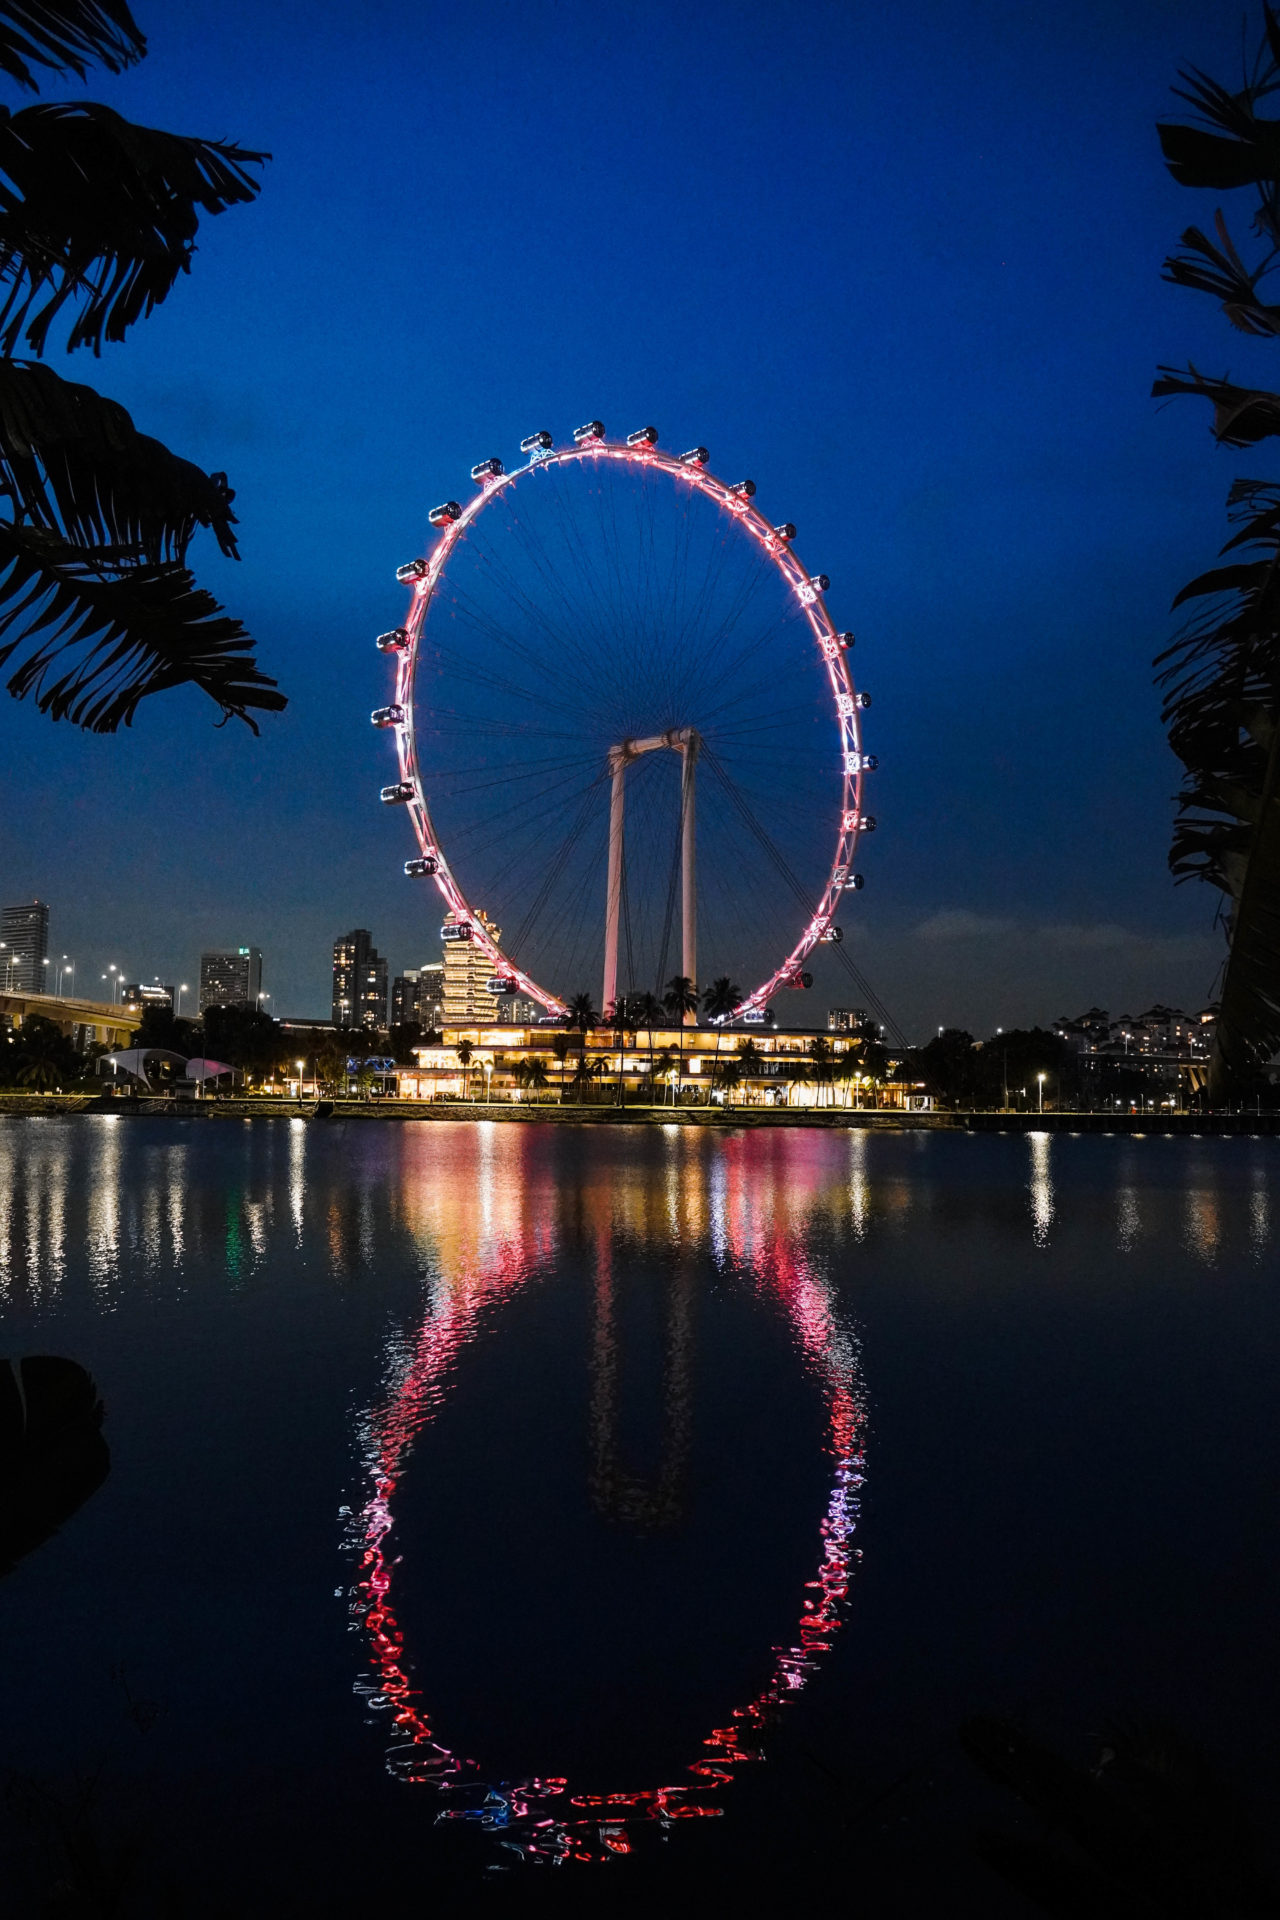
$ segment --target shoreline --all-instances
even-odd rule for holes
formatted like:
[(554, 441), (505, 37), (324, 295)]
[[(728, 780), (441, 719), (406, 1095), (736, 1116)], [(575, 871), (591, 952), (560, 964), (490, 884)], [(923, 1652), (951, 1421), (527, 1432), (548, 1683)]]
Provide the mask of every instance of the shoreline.
[(981, 1133), (1042, 1133), (1195, 1136), (1274, 1136), (1280, 1133), (1280, 1112), (1195, 1114), (1183, 1112), (1152, 1114), (1060, 1111), (1032, 1114), (994, 1110), (912, 1112), (894, 1109), (809, 1109), (579, 1105), (377, 1100), (337, 1100), (322, 1103), (329, 1111), (275, 1097), (217, 1098), (199, 1102), (156, 1096), (105, 1098), (99, 1094), (30, 1094), (0, 1091), (0, 1117), (113, 1114), (120, 1118), (159, 1117), (191, 1121), (301, 1118), (322, 1125), (337, 1121), (489, 1122), (511, 1124), (671, 1126), (736, 1130), (781, 1127), (883, 1131), (927, 1131)]

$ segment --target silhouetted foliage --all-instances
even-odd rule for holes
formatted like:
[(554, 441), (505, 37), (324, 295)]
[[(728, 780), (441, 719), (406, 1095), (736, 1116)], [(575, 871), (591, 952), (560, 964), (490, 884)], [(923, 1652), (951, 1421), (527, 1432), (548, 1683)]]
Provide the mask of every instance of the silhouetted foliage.
[(71, 1040), (54, 1022), (42, 1015), (30, 1015), (10, 1037), (0, 1053), (0, 1072), (6, 1084), (34, 1091), (59, 1091), (75, 1086), (85, 1076), (86, 1058), (78, 1053)]
[[(56, 321), (68, 320), (67, 350), (117, 341), (167, 297), (192, 258), (200, 220), (256, 198), (262, 153), (135, 125), (101, 104), (78, 102), (0, 111), (0, 350), (0, 467), (0, 493), (9, 511), (0, 524), (0, 664), (10, 663), (9, 692), (34, 698), (43, 713), (101, 733), (131, 722), (140, 700), (166, 688), (191, 683), (257, 732), (250, 710), (279, 711), (286, 699), (256, 665), (251, 637), (195, 580), (187, 565), (187, 547), (198, 526), (212, 530), (224, 555), (236, 557), (232, 492), (223, 473), (206, 474), (137, 431), (124, 408), (30, 360), (11, 358), (21, 342), (39, 359)], [(39, 90), (32, 64), (83, 77), (90, 60), (117, 71), (143, 57), (147, 45), (122, 0), (0, 0), (0, 70), (25, 88)]]
[[(1185, 769), (1169, 863), (1178, 878), (1200, 878), (1224, 892), (1229, 946), (1211, 1072), (1213, 1091), (1244, 1081), (1280, 1047), (1280, 484), (1240, 478), (1227, 496), (1236, 531), (1222, 551), (1240, 556), (1188, 583), (1173, 604), (1203, 603), (1158, 662), (1170, 742)], [(1195, 109), (1200, 125), (1161, 124), (1161, 145), (1172, 176), (1184, 186), (1225, 191), (1252, 189), (1257, 197), (1253, 223), (1263, 249), (1255, 266), (1245, 263), (1219, 211), (1215, 217), (1216, 242), (1195, 226), (1183, 232), (1182, 251), (1165, 262), (1165, 278), (1216, 298), (1233, 329), (1272, 340), (1280, 333), (1280, 312), (1259, 290), (1280, 262), (1280, 120), (1263, 116), (1260, 105), (1280, 86), (1280, 20), (1265, 5), (1263, 41), (1240, 89), (1233, 92), (1196, 70), (1182, 73), (1178, 96)], [(1280, 432), (1280, 395), (1205, 376), (1192, 365), (1184, 371), (1162, 367), (1155, 394), (1194, 394), (1212, 402), (1212, 434), (1223, 445), (1246, 448)]]
[(177, 1018), (171, 1007), (152, 1004), (144, 1007), (139, 1026), (132, 1045), (142, 1048), (161, 1048), (190, 1057), (200, 1054), (204, 1049), (204, 1040), (199, 1021)]
[(1243, 1806), (1191, 1743), (1172, 1730), (1129, 1725), (1112, 1730), (1089, 1768), (1067, 1759), (1013, 1721), (973, 1718), (960, 1729), (963, 1748), (990, 1779), (1017, 1796), (1036, 1817), (1039, 1832), (1031, 1835), (985, 1832), (978, 1836), (979, 1851), (990, 1866), (1039, 1910), (1066, 1920), (1099, 1920), (1144, 1915), (1171, 1920), (1258, 1920), (1280, 1915), (1280, 1893), (1261, 1865), (1259, 1842)]
[(264, 1074), (287, 1065), (293, 1055), (290, 1043), (277, 1022), (260, 1009), (233, 1005), (206, 1007), (202, 1017), (205, 1056), (256, 1074)]
[(111, 1461), (101, 1431), (103, 1408), (91, 1375), (77, 1362), (54, 1356), (30, 1356), (19, 1361), (0, 1360), (0, 1578), (62, 1525), (104, 1481)]
[(389, 1051), (398, 1066), (412, 1067), (417, 1064), (414, 1048), (431, 1042), (424, 1040), (422, 1026), (417, 1022), (406, 1022), (393, 1025), (389, 1031)]

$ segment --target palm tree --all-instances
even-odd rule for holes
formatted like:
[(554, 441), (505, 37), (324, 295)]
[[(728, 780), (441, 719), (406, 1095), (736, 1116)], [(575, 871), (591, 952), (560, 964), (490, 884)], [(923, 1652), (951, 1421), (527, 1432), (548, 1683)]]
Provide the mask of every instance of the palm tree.
[(570, 1050), (570, 1042), (566, 1034), (556, 1034), (550, 1042), (551, 1051), (557, 1061), (559, 1069), (560, 1104), (564, 1103), (565, 1064)]
[[(254, 200), (265, 154), (134, 125), (102, 104), (31, 105), (0, 118), (0, 286), (0, 664), (10, 664), (9, 693), (34, 698), (42, 713), (100, 733), (129, 724), (145, 696), (190, 683), (257, 733), (251, 713), (282, 710), (286, 699), (256, 665), (251, 637), (195, 580), (187, 565), (188, 546), (198, 526), (211, 530), (224, 556), (237, 557), (232, 491), (224, 474), (208, 474), (137, 431), (127, 411), (88, 386), (69, 383), (41, 363), (55, 323), (69, 322), (67, 350), (117, 341), (164, 299), (190, 264), (200, 219)], [(33, 67), (83, 78), (94, 60), (116, 73), (144, 57), (147, 43), (122, 0), (6, 0), (0, 8), (0, 71), (31, 93), (40, 91)], [(34, 358), (12, 357), (21, 343)]]
[(456, 1055), (463, 1072), (463, 1100), (467, 1100), (469, 1096), (469, 1070), (474, 1054), (474, 1048), (468, 1040), (464, 1039), (455, 1048)]
[(738, 1043), (737, 1056), (740, 1074), (744, 1078), (759, 1078), (764, 1072), (764, 1059), (753, 1037), (749, 1037)]
[(600, 1078), (606, 1071), (605, 1063), (599, 1059), (589, 1057), (585, 1051), (581, 1055), (575, 1072), (574, 1081), (580, 1102), (590, 1089), (592, 1082)]
[[(1280, 484), (1239, 478), (1227, 498), (1237, 530), (1223, 548), (1232, 561), (1197, 577), (1179, 592), (1173, 605), (1200, 602), (1200, 610), (1158, 659), (1170, 743), (1185, 769), (1169, 861), (1178, 879), (1202, 879), (1225, 895), (1228, 947), (1210, 1071), (1211, 1098), (1257, 1073), (1280, 1045), (1280, 533)], [(1274, 138), (1275, 120), (1262, 112), (1280, 83), (1280, 23), (1268, 6), (1261, 45), (1243, 89), (1225, 88), (1198, 71), (1183, 72), (1178, 96), (1193, 107), (1202, 125), (1161, 124), (1158, 130), (1166, 163), (1178, 184), (1222, 192), (1249, 187), (1256, 195), (1253, 224), (1264, 251), (1253, 265), (1240, 257), (1219, 212), (1216, 243), (1193, 226), (1182, 234), (1182, 251), (1165, 261), (1164, 278), (1214, 297), (1235, 330), (1274, 341), (1280, 328), (1260, 284), (1273, 269), (1280, 240), (1280, 153)], [(1280, 395), (1201, 375), (1162, 367), (1154, 394), (1194, 394), (1212, 402), (1214, 438), (1233, 449), (1252, 446), (1276, 431)]]
[(819, 1090), (818, 1099), (821, 1104), (822, 1089), (831, 1085), (833, 1077), (832, 1058), (832, 1050), (829, 1042), (819, 1034), (811, 1040), (808, 1050), (811, 1077)]
[(739, 1060), (732, 1055), (723, 1060), (717, 1059), (713, 1068), (712, 1082), (727, 1094), (734, 1092), (739, 1087), (741, 1076), (741, 1068)]
[(661, 1003), (653, 993), (646, 991), (634, 1000), (634, 1011), (638, 1028), (644, 1027), (648, 1034), (649, 1080), (653, 1079), (653, 1058), (654, 1054), (653, 1033), (654, 1027), (662, 1021), (664, 1010)]
[(625, 1105), (625, 1047), (628, 1034), (634, 1039), (641, 1025), (636, 1001), (626, 996), (620, 996), (608, 1012), (607, 1023), (613, 1032), (619, 1047), (619, 1067), (616, 1105)]
[(696, 1015), (698, 1004), (698, 994), (695, 984), (686, 976), (672, 976), (663, 999), (664, 1008), (681, 1030), (678, 1035), (679, 1081), (683, 1080), (683, 1026), (687, 1015)]
[(570, 998), (567, 1008), (566, 1023), (571, 1030), (576, 1030), (580, 1036), (580, 1059), (586, 1060), (586, 1035), (599, 1024), (599, 1017), (589, 992), (581, 991)]
[(664, 1046), (658, 1054), (657, 1059), (651, 1070), (651, 1079), (664, 1080), (670, 1085), (677, 1068), (677, 1058), (668, 1045)]
[(550, 1083), (546, 1064), (541, 1058), (533, 1057), (521, 1060), (516, 1069), (516, 1079), (521, 1088), (528, 1092), (544, 1091)]
[(717, 978), (703, 994), (703, 1010), (722, 1029), (717, 1033), (716, 1060), (718, 1065), (723, 1034), (723, 1024), (740, 1004), (742, 997), (741, 989), (726, 975)]

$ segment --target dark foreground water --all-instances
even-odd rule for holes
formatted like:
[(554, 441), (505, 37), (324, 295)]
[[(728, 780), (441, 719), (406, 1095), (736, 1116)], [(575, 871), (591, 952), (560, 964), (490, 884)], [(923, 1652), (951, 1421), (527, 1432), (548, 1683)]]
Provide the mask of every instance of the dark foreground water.
[(66, 1353), (93, 1370), (106, 1403), (110, 1474), (57, 1533), (0, 1582), (0, 1856), (7, 1913), (252, 1914), (650, 1909), (687, 1900), (748, 1915), (798, 1897), (872, 1915), (1029, 1913), (976, 1856), (979, 1827), (1019, 1829), (1019, 1812), (963, 1755), (956, 1731), (972, 1713), (1012, 1713), (1075, 1759), (1115, 1723), (1158, 1723), (1203, 1746), (1264, 1831), (1280, 1780), (1278, 1454), (1280, 1144), (1245, 1141), (421, 1124), (180, 1123), (99, 1117), (0, 1120), (0, 1353)]

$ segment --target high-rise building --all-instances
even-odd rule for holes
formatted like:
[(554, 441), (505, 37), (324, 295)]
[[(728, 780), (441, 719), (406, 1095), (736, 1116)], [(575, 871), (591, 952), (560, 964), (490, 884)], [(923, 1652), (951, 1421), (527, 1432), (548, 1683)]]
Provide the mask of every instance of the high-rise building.
[(262, 957), (260, 950), (250, 946), (242, 946), (235, 949), (213, 950), (201, 953), (198, 1008), (201, 1014), (210, 1006), (239, 1005), (257, 1008), (261, 997)]
[(392, 982), (391, 1023), (397, 1025), (415, 1022), (425, 1029), (438, 1028), (442, 1015), (443, 982), (444, 970), (442, 964), (434, 963), (415, 969), (408, 969)]
[(368, 929), (355, 929), (336, 938), (333, 948), (332, 1018), (335, 1026), (383, 1028), (387, 1026), (387, 1003), (388, 995), (387, 964), (374, 947)]
[(49, 911), (47, 904), (34, 900), (25, 904), (3, 907), (0, 917), (0, 985), (21, 992), (47, 992), (48, 929)]
[[(487, 990), (487, 983), (494, 973), (493, 963), (485, 952), (471, 939), (450, 938), (443, 929), (443, 966), (442, 1023), (452, 1025), (475, 1021), (497, 1023), (501, 1000)], [(500, 940), (500, 931), (481, 910), (474, 917), (495, 944)], [(451, 911), (445, 915), (444, 930), (458, 925), (458, 917)]]

